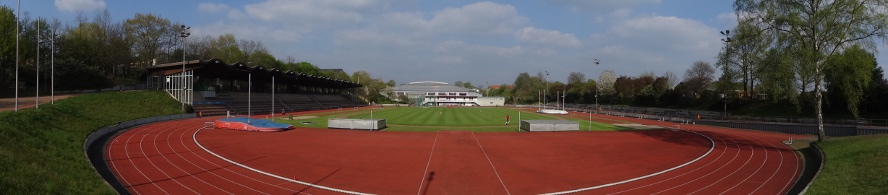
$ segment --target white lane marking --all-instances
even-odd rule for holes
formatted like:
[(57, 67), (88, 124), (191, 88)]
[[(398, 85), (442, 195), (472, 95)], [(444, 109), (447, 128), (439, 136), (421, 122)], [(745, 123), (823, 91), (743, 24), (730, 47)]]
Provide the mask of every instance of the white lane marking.
[(590, 190), (598, 189), (606, 187), (618, 185), (640, 180), (648, 178), (678, 169), (693, 163), (707, 156), (714, 150), (715, 144), (713, 140), (709, 137), (705, 135), (695, 132), (691, 131), (687, 131), (707, 138), (710, 142), (711, 146), (709, 150), (704, 154), (700, 156), (695, 159), (680, 165), (665, 170), (650, 174), (622, 181), (615, 182), (601, 185), (588, 187), (573, 190), (559, 191), (561, 192), (544, 193), (544, 195), (556, 195), (574, 193)]
[(206, 152), (222, 160), (226, 161), (235, 165), (255, 172), (261, 174), (287, 181), (313, 187), (327, 190), (342, 193), (348, 194), (363, 195), (370, 195), (369, 193), (365, 193), (353, 191), (330, 187), (319, 185), (301, 181), (296, 180), (285, 177), (280, 176), (266, 172), (244, 165), (223, 157), (207, 149), (199, 143), (196, 139), (196, 134), (206, 128), (200, 128), (192, 134), (192, 138), (195, 144)]
[(430, 153), (428, 161), (424, 171), (423, 172), (420, 185), (418, 190), (417, 195), (419, 195), (421, 194), (423, 185), (426, 180), (426, 176), (428, 173), (428, 171), (432, 158), (438, 137), (440, 135), (440, 131), (439, 130), (436, 134)]
[[(218, 187), (218, 186), (208, 183), (208, 182), (201, 179), (195, 175), (188, 172), (183, 169), (174, 163), (168, 158), (160, 150), (157, 146), (156, 142), (156, 138), (155, 136), (155, 141), (154, 143), (156, 151), (162, 155), (159, 156), (162, 156), (165, 160), (176, 168), (189, 176), (194, 178), (204, 183), (205, 184), (222, 191), (229, 194), (234, 194), (232, 193), (227, 191)], [(168, 148), (174, 152), (172, 153), (179, 155), (177, 151), (170, 146), (170, 137), (173, 133), (171, 132), (167, 134), (166, 141)], [(166, 127), (164, 131), (160, 132), (162, 133), (166, 133), (168, 131), (170, 131), (171, 127)], [(194, 192), (193, 189), (192, 192)], [(173, 126), (175, 125), (170, 125)]]
[[(224, 166), (219, 165), (195, 153), (192, 152), (190, 153), (208, 163), (209, 163), (218, 168), (254, 181), (289, 191), (295, 191), (295, 190), (287, 188), (280, 187), (280, 186), (261, 181), (256, 179), (234, 171)], [(206, 172), (224, 180), (234, 184), (260, 193), (265, 193), (249, 187), (239, 182), (236, 182), (227, 178), (221, 176), (203, 167), (198, 165), (191, 161), (186, 159), (183, 155), (178, 155), (196, 167), (198, 167), (205, 172)], [(182, 131), (179, 138), (181, 146), (185, 147), (186, 151), (192, 151), (184, 142), (185, 139), (183, 137), (187, 131)], [(307, 194), (303, 193), (299, 192), (302, 194)]]
[(473, 132), (471, 132), (475, 140), (482, 152), (485, 156), (493, 169), (494, 172), (498, 179), (501, 183), (503, 187), (506, 191), (508, 195), (510, 195), (510, 193), (508, 189), (498, 173), (497, 169), (496, 168), (489, 157), (484, 149)]
[[(166, 178), (167, 178), (176, 183), (195, 193), (198, 193), (196, 192), (169, 175), (164, 171), (157, 166), (145, 151), (143, 145), (146, 142), (144, 141), (148, 134), (149, 133), (153, 133), (157, 129), (153, 128), (151, 130), (142, 137), (139, 143), (139, 148), (147, 161), (157, 170), (166, 176)], [(152, 143), (155, 147), (156, 149), (156, 139), (159, 134), (156, 134)], [(152, 183), (156, 183), (155, 181), (151, 181)], [(161, 155), (163, 154), (158, 154)]]

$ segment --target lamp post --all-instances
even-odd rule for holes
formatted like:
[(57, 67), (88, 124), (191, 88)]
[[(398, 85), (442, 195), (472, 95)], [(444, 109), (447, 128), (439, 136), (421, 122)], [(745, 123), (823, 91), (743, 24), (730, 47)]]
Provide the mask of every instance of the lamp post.
[(186, 63), (186, 59), (185, 61), (186, 55), (186, 49), (187, 37), (190, 36), (190, 27), (189, 27), (185, 25), (180, 26), (181, 30), (179, 35), (182, 39), (182, 62), (181, 85), (181, 91), (180, 96), (181, 108), (183, 113), (186, 113), (185, 106), (184, 107), (185, 103), (186, 83), (185, 85), (186, 79), (185, 80), (186, 74), (185, 69)]
[[(595, 109), (597, 113), (597, 111), (599, 106), (598, 101), (599, 92), (598, 88), (598, 83), (596, 83), (595, 90), (595, 96), (594, 94), (595, 100)], [(600, 60), (596, 58), (593, 58), (593, 61), (594, 65), (598, 66), (600, 64)], [(591, 114), (590, 117), (591, 119)]]
[(35, 99), (35, 108), (39, 108), (39, 85), (40, 61), (40, 42), (41, 44), (40, 35), (40, 31), (39, 18), (34, 22), (36, 22), (37, 30), (36, 34), (37, 38), (37, 42), (36, 69), (35, 73), (36, 72)]
[(14, 82), (15, 88), (15, 111), (18, 111), (18, 107), (19, 99), (18, 101), (19, 87), (19, 54), (20, 30), (20, 4), (21, 0), (18, 0), (17, 8), (16, 12), (16, 32), (15, 30), (16, 36), (16, 54), (15, 83)]
[(726, 95), (724, 94), (720, 94), (720, 96), (723, 100), (724, 110), (724, 114), (726, 120), (728, 116), (726, 110)]
[[(543, 80), (545, 82), (546, 86), (546, 88), (543, 93), (543, 100), (544, 98), (543, 108), (545, 111), (548, 101), (547, 103), (548, 87), (548, 82), (545, 77)], [(547, 78), (549, 74), (548, 71), (544, 71), (546, 76)]]
[[(720, 40), (725, 43), (726, 47), (726, 56), (725, 63), (726, 63), (731, 59), (728, 57), (729, 55), (728, 51), (727, 53), (728, 47), (731, 41), (730, 34), (730, 30), (726, 30), (724, 31), (720, 31), (721, 34), (725, 36), (726, 37)], [(722, 100), (723, 98), (725, 119), (727, 119), (728, 116), (726, 110), (726, 95), (724, 94), (720, 94)], [(724, 72), (727, 73), (727, 71), (728, 65), (726, 64), (724, 66)], [(723, 75), (724, 80), (721, 82), (728, 82), (727, 77)]]
[(54, 104), (54, 52), (55, 54), (54, 40), (56, 39), (55, 28), (52, 30), (51, 43), (51, 104)]

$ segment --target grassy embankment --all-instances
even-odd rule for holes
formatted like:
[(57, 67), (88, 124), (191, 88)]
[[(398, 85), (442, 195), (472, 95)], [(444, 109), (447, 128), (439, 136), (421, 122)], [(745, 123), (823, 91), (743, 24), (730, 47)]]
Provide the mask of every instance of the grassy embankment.
[(875, 136), (859, 136), (853, 137), (831, 138), (819, 144), (822, 148), (826, 156), (826, 164), (822, 171), (809, 190), (807, 194), (888, 194), (888, 135), (877, 135)]
[(113, 92), (82, 95), (59, 101), (53, 105), (49, 104), (42, 105), (38, 108), (25, 109), (17, 112), (10, 111), (0, 112), (0, 194), (117, 194), (91, 167), (83, 150), (83, 142), (90, 133), (104, 126), (140, 118), (181, 113), (180, 104), (162, 91), (135, 91), (133, 92)]
[[(388, 107), (386, 108), (373, 110), (372, 118), (385, 118), (388, 126), (384, 131), (426, 131), (449, 130), (470, 130), (478, 132), (517, 132), (519, 120), (556, 120), (562, 119), (574, 121), (580, 123), (580, 129), (584, 131), (589, 130), (590, 124), (588, 120), (577, 119), (570, 117), (564, 117), (556, 115), (544, 115), (532, 112), (520, 111), (520, 119), (518, 110), (502, 108), (475, 108), (471, 107), (431, 108), (402, 107), (397, 108)], [(283, 122), (292, 124), (297, 127), (327, 128), (327, 119), (337, 117), (370, 119), (371, 115), (370, 110), (345, 110), (345, 111), (322, 114), (316, 114), (317, 118), (303, 119)], [(596, 131), (605, 131), (618, 130), (623, 128), (603, 123), (593, 122), (591, 128)], [(509, 126), (504, 126), (506, 114), (510, 116), (511, 122)], [(301, 124), (306, 121), (314, 124)]]

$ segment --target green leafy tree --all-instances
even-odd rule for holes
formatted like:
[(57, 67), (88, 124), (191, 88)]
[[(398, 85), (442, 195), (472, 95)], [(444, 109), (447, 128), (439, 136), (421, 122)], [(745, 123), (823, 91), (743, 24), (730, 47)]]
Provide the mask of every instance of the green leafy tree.
[(686, 70), (684, 79), (682, 83), (685, 85), (691, 94), (695, 93), (700, 94), (711, 84), (712, 84), (715, 70), (709, 63), (701, 61), (696, 61), (691, 68)]
[(776, 38), (777, 45), (790, 45), (794, 46), (799, 65), (805, 70), (812, 70), (813, 74), (815, 109), (818, 127), (818, 139), (822, 141), (826, 136), (823, 126), (822, 105), (823, 78), (826, 67), (830, 65), (827, 60), (841, 51), (854, 45), (859, 45), (871, 50), (875, 50), (875, 38), (887, 39), (888, 30), (888, 0), (841, 0), (827, 1), (805, 0), (737, 0), (734, 5), (736, 12), (743, 15), (737, 18), (750, 18), (761, 26), (766, 27), (768, 33)]
[(150, 65), (150, 61), (161, 58), (162, 54), (176, 46), (178, 32), (176, 25), (172, 24), (168, 19), (152, 14), (136, 13), (134, 17), (124, 21), (124, 28), (126, 33), (126, 37), (132, 42), (132, 53), (135, 54), (135, 60), (142, 66)]
[(855, 45), (834, 56), (826, 61), (824, 79), (827, 84), (826, 86), (827, 90), (834, 100), (841, 100), (855, 118), (859, 117), (858, 106), (863, 96), (864, 90), (869, 88), (871, 82), (873, 71), (873, 66), (876, 62), (874, 56), (869, 52)]
[[(728, 42), (719, 54), (718, 60), (715, 66), (723, 69), (719, 85), (719, 90), (727, 90), (742, 89), (745, 96), (751, 94), (755, 83), (757, 74), (755, 74), (756, 67), (761, 64), (765, 54), (765, 50), (770, 46), (771, 39), (767, 36), (763, 36), (763, 29), (759, 27), (748, 18), (740, 18), (739, 25), (730, 32), (734, 33), (730, 38), (730, 42)], [(735, 86), (733, 83), (739, 81), (739, 86)]]

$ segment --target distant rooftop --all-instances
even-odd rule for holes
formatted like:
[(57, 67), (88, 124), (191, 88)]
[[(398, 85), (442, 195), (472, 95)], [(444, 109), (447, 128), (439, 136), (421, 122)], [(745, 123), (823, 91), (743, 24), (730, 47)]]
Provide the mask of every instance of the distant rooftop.
[(409, 91), (430, 92), (476, 92), (476, 90), (464, 88), (462, 87), (450, 85), (446, 82), (428, 81), (420, 81), (416, 82), (411, 82), (407, 84), (403, 84), (399, 86), (394, 87), (392, 91)]

